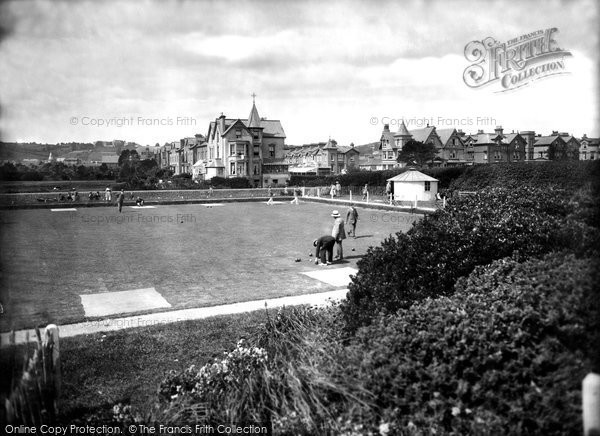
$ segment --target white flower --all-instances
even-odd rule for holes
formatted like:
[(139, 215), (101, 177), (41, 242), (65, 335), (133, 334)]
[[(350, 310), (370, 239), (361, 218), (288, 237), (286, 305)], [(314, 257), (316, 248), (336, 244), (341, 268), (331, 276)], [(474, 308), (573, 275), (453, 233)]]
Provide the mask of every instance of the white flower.
[(389, 423), (383, 423), (379, 425), (379, 434), (382, 436), (387, 436), (390, 430), (390, 426)]

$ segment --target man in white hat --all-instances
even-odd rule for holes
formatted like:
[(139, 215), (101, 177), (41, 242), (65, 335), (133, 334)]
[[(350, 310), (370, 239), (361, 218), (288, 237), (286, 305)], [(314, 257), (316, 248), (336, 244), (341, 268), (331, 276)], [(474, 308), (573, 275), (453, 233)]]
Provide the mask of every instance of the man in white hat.
[(331, 215), (334, 219), (334, 225), (332, 231), (332, 237), (334, 237), (336, 241), (337, 245), (336, 259), (343, 260), (343, 250), (342, 243), (343, 239), (346, 239), (345, 224), (338, 211), (334, 210)]

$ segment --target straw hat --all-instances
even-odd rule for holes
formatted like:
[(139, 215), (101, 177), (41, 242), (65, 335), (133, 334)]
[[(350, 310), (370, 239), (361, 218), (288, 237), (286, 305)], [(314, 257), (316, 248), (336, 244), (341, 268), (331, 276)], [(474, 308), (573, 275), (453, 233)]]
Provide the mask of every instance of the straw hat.
[(339, 218), (340, 216), (339, 212), (336, 210), (333, 211), (331, 216), (335, 218)]

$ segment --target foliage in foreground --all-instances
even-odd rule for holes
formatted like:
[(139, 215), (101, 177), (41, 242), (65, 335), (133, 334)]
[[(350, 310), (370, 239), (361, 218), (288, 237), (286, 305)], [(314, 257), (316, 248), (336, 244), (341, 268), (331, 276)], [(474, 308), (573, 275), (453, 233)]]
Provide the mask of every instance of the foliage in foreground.
[(159, 396), (162, 404), (172, 407), (174, 401), (183, 401), (187, 404), (202, 404), (205, 413), (203, 423), (220, 423), (266, 425), (277, 434), (312, 435), (333, 431), (341, 435), (353, 419), (360, 418), (370, 407), (371, 398), (363, 388), (360, 380), (352, 377), (344, 371), (345, 362), (341, 357), (344, 350), (335, 332), (334, 321), (336, 309), (331, 309), (331, 314), (320, 313), (310, 308), (291, 308), (280, 310), (274, 318), (269, 318), (262, 333), (247, 343), (241, 340), (235, 349), (215, 361), (200, 368), (192, 367), (182, 373), (171, 372), (159, 387)]
[(391, 434), (538, 434), (551, 435), (576, 434), (581, 431), (580, 382), (589, 369), (591, 360), (598, 362), (598, 356), (589, 354), (591, 350), (598, 350), (600, 325), (600, 296), (595, 286), (599, 273), (590, 259), (576, 259), (573, 255), (553, 254), (541, 260), (531, 260), (521, 264), (513, 259), (499, 260), (486, 267), (478, 267), (468, 278), (459, 279), (454, 296), (426, 300), (391, 316), (380, 317), (371, 326), (360, 329), (352, 346), (363, 355), (358, 375), (377, 398), (381, 419), (390, 423)]
[(454, 199), (444, 211), (440, 211), (417, 223), (407, 234), (399, 233), (387, 239), (378, 247), (370, 248), (365, 256), (358, 262), (359, 271), (350, 284), (348, 298), (342, 305), (346, 327), (350, 332), (362, 325), (368, 325), (379, 312), (391, 313), (429, 297), (450, 295), (457, 278), (467, 276), (477, 265), (485, 265), (495, 260), (518, 253), (521, 259), (569, 248), (580, 255), (595, 252), (600, 245), (600, 231), (591, 225), (594, 221), (583, 209), (595, 203), (572, 202), (568, 193), (561, 189), (517, 188), (487, 188), (476, 195)]

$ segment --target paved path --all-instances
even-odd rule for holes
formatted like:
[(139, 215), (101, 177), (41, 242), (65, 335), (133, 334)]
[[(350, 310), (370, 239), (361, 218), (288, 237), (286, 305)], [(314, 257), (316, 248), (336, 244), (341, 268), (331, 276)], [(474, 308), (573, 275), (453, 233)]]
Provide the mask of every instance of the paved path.
[[(265, 305), (270, 308), (299, 305), (325, 305), (333, 301), (345, 298), (348, 289), (334, 291), (268, 299), (264, 299), (216, 306), (169, 311), (149, 314), (83, 322), (59, 326), (60, 338), (140, 327), (173, 323), (182, 321), (202, 319), (217, 316), (248, 312), (264, 309)], [(15, 344), (21, 344), (35, 340), (35, 329), (30, 329), (15, 331)], [(9, 333), (1, 333), (0, 338), (0, 346), (5, 347), (9, 345)]]

